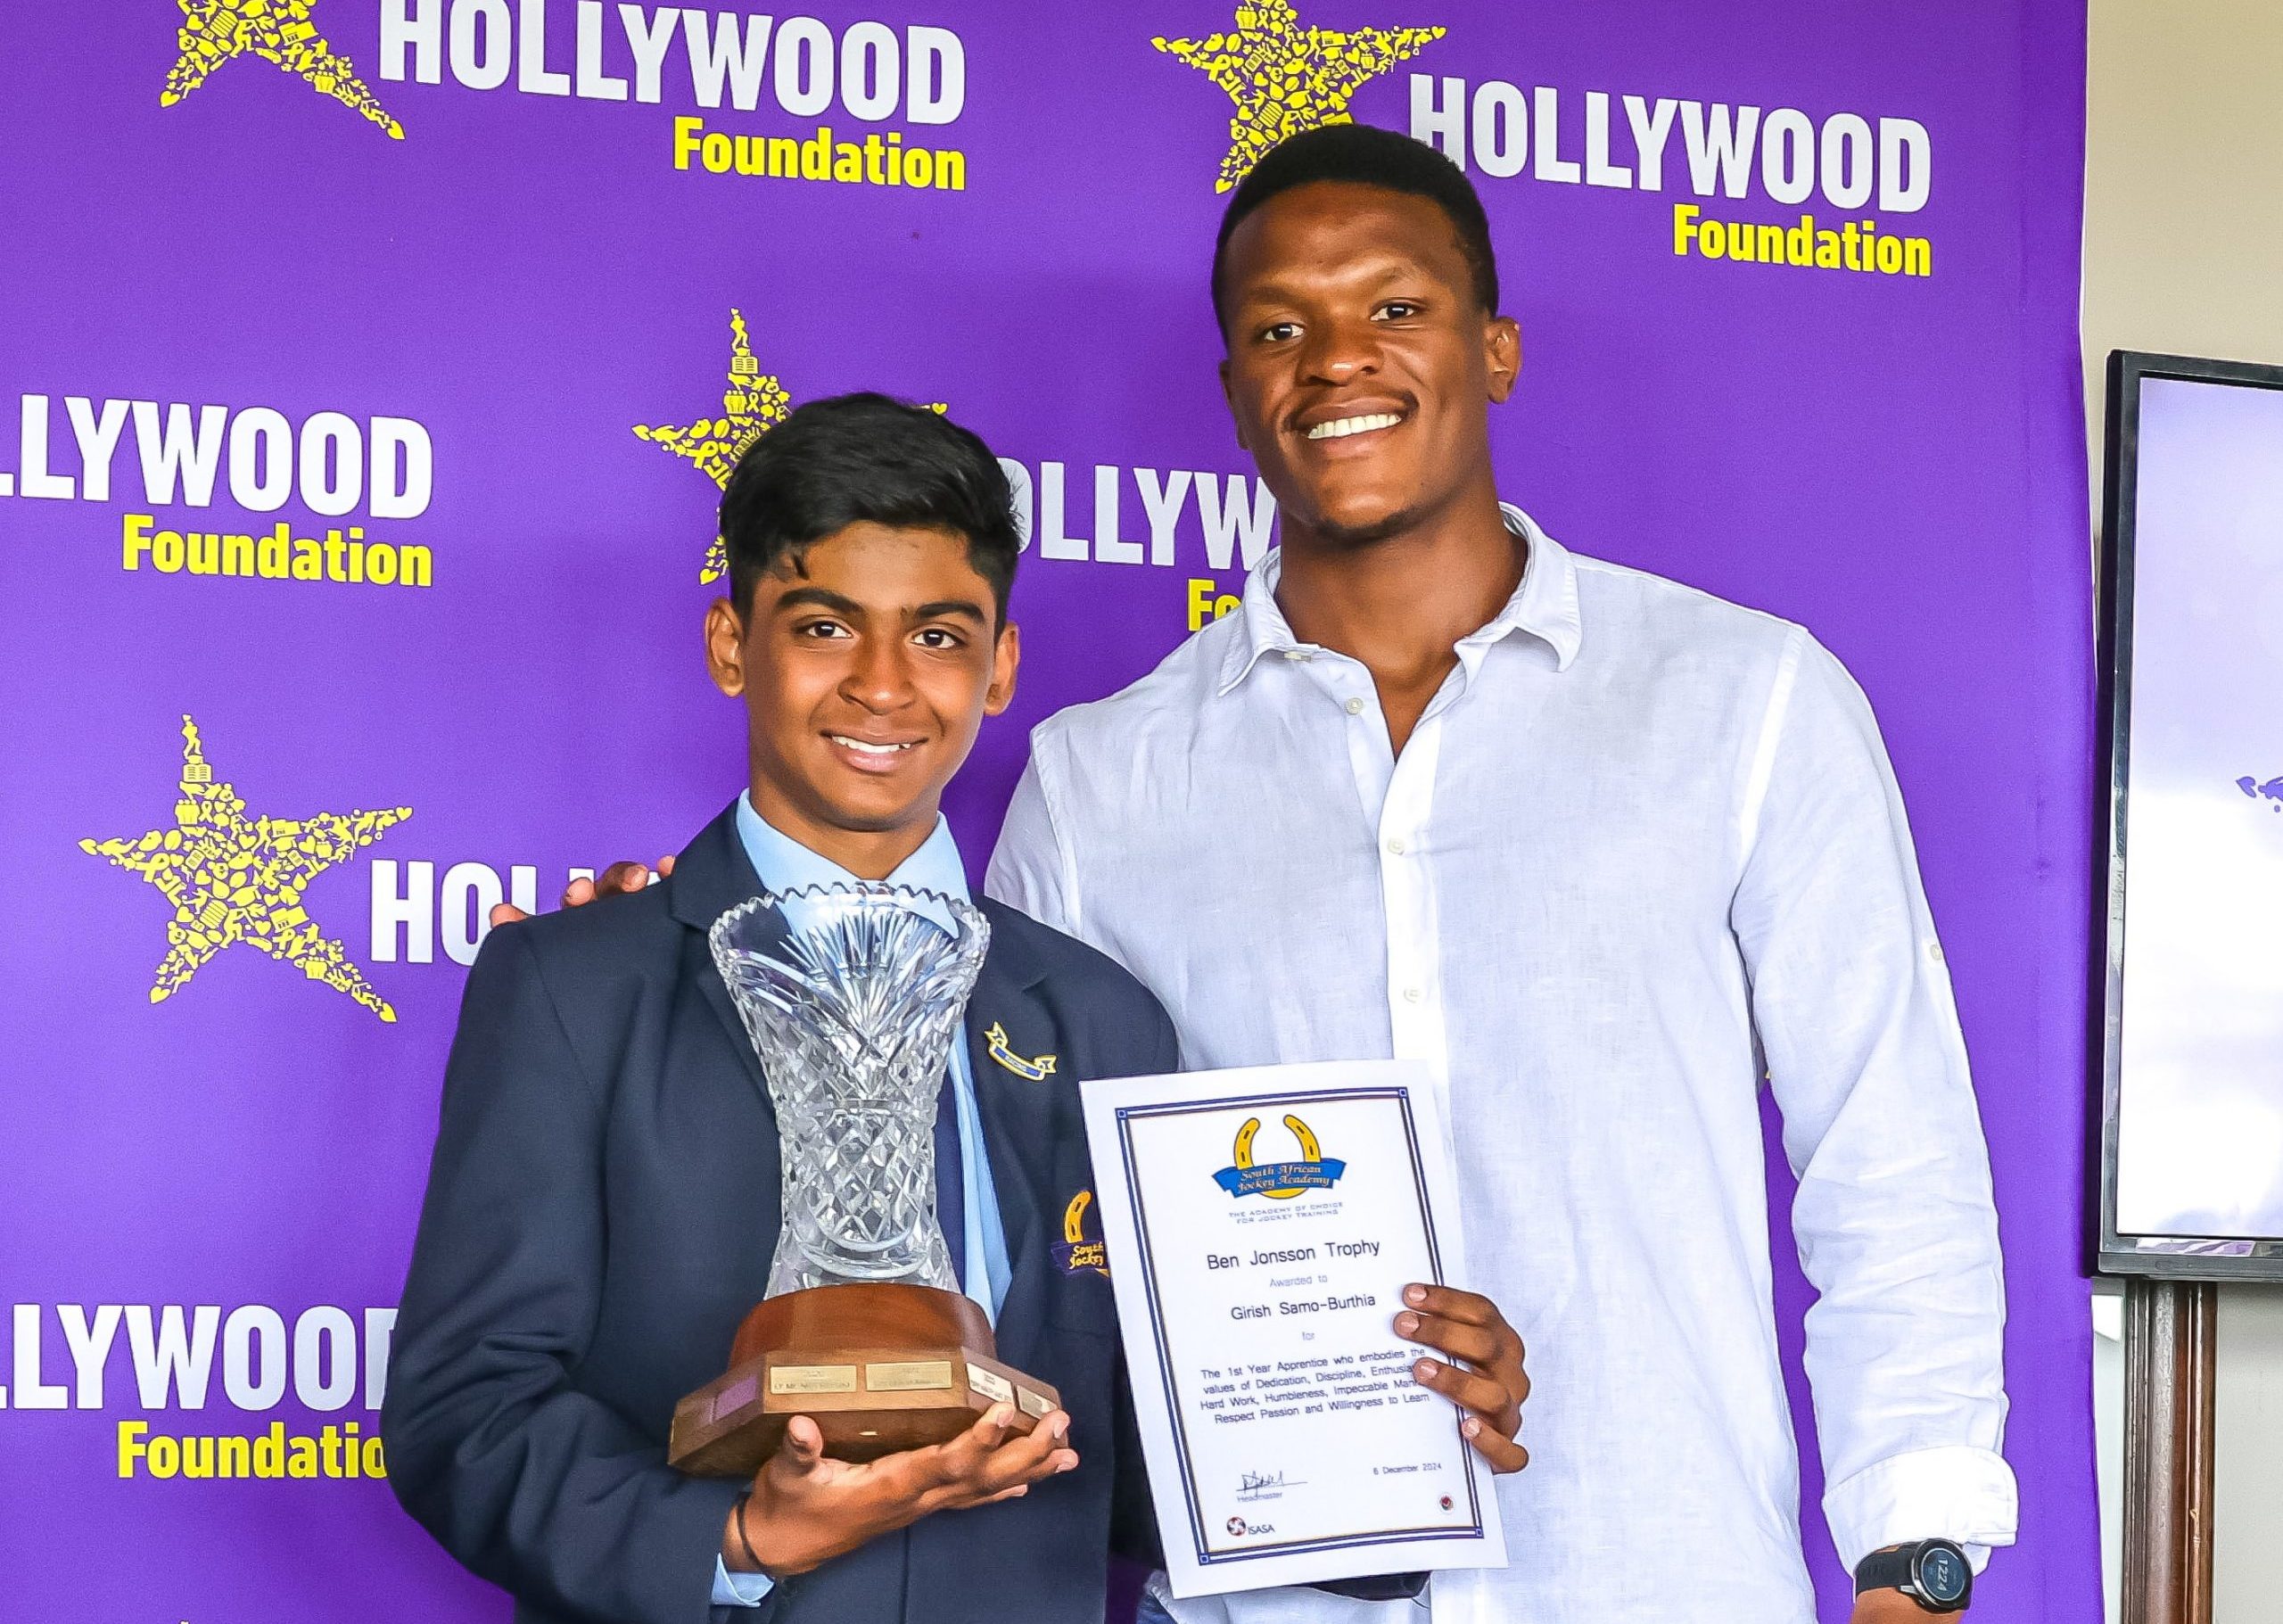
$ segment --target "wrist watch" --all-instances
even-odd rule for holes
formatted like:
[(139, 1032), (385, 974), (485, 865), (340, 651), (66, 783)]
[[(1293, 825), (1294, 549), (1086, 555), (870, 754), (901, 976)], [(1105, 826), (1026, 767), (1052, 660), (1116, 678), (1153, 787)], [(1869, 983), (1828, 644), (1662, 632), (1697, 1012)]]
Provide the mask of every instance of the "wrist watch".
[(1855, 1592), (1858, 1597), (1871, 1590), (1888, 1588), (1899, 1590), (1929, 1612), (1948, 1613), (1964, 1612), (1971, 1598), (1973, 1573), (1964, 1550), (1950, 1540), (1936, 1538), (1887, 1548), (1867, 1556), (1855, 1570)]

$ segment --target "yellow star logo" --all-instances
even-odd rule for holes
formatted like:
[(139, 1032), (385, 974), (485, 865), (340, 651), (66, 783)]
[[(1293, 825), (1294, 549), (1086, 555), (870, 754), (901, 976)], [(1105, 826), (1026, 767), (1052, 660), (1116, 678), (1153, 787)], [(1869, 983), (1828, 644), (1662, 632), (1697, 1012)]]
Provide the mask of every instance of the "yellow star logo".
[[(761, 434), (785, 418), (791, 410), (790, 397), (776, 375), (761, 374), (751, 349), (746, 324), (739, 309), (731, 309), (732, 350), (720, 418), (702, 417), (686, 427), (635, 425), (635, 435), (692, 463), (718, 487), (724, 487), (739, 457)], [(727, 573), (725, 545), (718, 534), (710, 545), (699, 575), (701, 583), (712, 583)]]
[(167, 929), (170, 947), (157, 969), (149, 999), (159, 1003), (187, 984), (198, 969), (227, 947), (242, 941), (295, 967), (393, 1023), (396, 1012), (369, 986), (340, 943), (325, 936), (301, 905), (302, 891), (315, 876), (380, 838), (385, 830), (413, 814), (409, 807), (312, 815), (304, 819), (245, 818), (245, 804), (230, 783), (214, 780), (194, 720), (184, 716), (184, 761), (173, 826), (129, 838), (80, 841), (81, 849), (137, 874), (157, 887), (175, 908)]
[(1243, 0), (1236, 8), (1234, 29), (1199, 40), (1153, 38), (1154, 46), (1201, 71), (1229, 95), (1236, 109), (1229, 125), (1232, 144), (1221, 166), (1216, 191), (1226, 193), (1272, 148), (1292, 135), (1324, 125), (1351, 122), (1348, 103), (1357, 88), (1444, 36), (1444, 28), (1362, 29), (1345, 33), (1302, 26), (1290, 0)]
[[(750, 345), (747, 325), (739, 309), (730, 309), (732, 349), (720, 417), (703, 417), (686, 426), (634, 426), (635, 435), (690, 462), (719, 488), (724, 488), (741, 455), (761, 434), (782, 421), (792, 410), (791, 398), (777, 375), (761, 373)], [(701, 583), (713, 583), (728, 573), (725, 545), (718, 533), (709, 547), (698, 577)], [(944, 403), (931, 403), (931, 408), (940, 413), (947, 409)]]
[(174, 106), (198, 87), (218, 65), (249, 52), (282, 68), (381, 127), (391, 139), (402, 139), (402, 128), (357, 76), (351, 64), (318, 33), (310, 15), (317, 0), (177, 0), (185, 17), (178, 33), (179, 55), (161, 94), (161, 106)]

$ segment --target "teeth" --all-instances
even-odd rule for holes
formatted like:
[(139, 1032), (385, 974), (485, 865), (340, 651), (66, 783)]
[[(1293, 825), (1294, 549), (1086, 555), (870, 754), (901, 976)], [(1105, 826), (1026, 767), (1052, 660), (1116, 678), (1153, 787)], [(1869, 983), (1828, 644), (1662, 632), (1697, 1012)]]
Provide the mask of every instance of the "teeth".
[(866, 754), (886, 756), (911, 748), (915, 741), (898, 744), (883, 744), (869, 742), (848, 736), (830, 735), (829, 738), (834, 742)]
[(1393, 426), (1401, 420), (1398, 414), (1380, 413), (1338, 419), (1315, 425), (1306, 431), (1306, 437), (1312, 441), (1342, 437)]

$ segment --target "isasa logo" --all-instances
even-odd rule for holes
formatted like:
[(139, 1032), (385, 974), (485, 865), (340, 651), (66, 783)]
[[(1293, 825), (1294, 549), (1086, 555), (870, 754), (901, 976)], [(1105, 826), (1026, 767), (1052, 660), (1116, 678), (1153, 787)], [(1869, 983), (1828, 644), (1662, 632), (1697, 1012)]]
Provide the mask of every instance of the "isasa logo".
[(1346, 1171), (1345, 1160), (1323, 1156), (1317, 1135), (1301, 1118), (1289, 1114), (1282, 1120), (1298, 1142), (1298, 1158), (1257, 1165), (1255, 1158), (1255, 1142), (1263, 1124), (1258, 1117), (1249, 1117), (1238, 1130), (1233, 1143), (1232, 1165), (1213, 1175), (1214, 1178), (1233, 1199), (1259, 1194), (1273, 1199), (1290, 1199), (1313, 1189), (1329, 1189)]
[(1290, 0), (1245, 0), (1236, 7), (1233, 28), (1199, 38), (1153, 38), (1154, 47), (1201, 71), (1229, 96), (1234, 110), (1229, 123), (1231, 144), (1216, 177), (1216, 191), (1228, 193), (1271, 148), (1293, 135), (1319, 126), (1351, 122), (1348, 105), (1356, 90), (1443, 37), (1443, 27), (1364, 28), (1344, 32), (1304, 26)]
[(324, 38), (311, 15), (318, 0), (177, 0), (185, 19), (178, 31), (178, 54), (161, 93), (161, 106), (175, 106), (198, 88), (218, 68), (239, 56), (251, 54), (301, 78), (318, 93), (343, 103), (382, 129), (391, 139), (402, 139), (403, 128), (361, 80), (350, 62)]
[(132, 837), (80, 841), (81, 849), (139, 876), (161, 892), (174, 910), (167, 926), (168, 951), (158, 966), (148, 997), (160, 1003), (185, 986), (201, 967), (229, 946), (243, 943), (351, 998), (383, 1021), (394, 1022), (395, 1010), (367, 981), (341, 943), (327, 936), (303, 908), (303, 890), (315, 877), (381, 838), (388, 829), (413, 815), (411, 807), (313, 813), (296, 818), (248, 817), (246, 802), (229, 781), (216, 779), (194, 719), (183, 716), (184, 753), (172, 825)]

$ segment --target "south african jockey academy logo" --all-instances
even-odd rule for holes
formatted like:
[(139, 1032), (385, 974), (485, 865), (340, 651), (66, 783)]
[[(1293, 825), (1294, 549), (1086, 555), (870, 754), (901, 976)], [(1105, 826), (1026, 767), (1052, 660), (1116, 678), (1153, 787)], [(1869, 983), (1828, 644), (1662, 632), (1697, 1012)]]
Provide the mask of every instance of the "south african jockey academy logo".
[[(791, 397), (777, 375), (762, 373), (752, 349), (746, 321), (738, 308), (729, 312), (732, 345), (720, 416), (700, 417), (686, 426), (635, 425), (634, 434), (692, 464), (719, 489), (724, 488), (739, 458), (761, 435), (784, 420), (794, 408)], [(714, 582), (727, 573), (726, 547), (718, 533), (709, 546), (698, 575), (701, 584)], [(945, 403), (930, 402), (930, 408), (940, 413), (947, 409)]]
[(1099, 1220), (1090, 1224), (1088, 1220), (1094, 1199), (1092, 1189), (1081, 1189), (1073, 1197), (1066, 1208), (1063, 1223), (1064, 1240), (1053, 1246), (1052, 1252), (1063, 1273), (1072, 1274), (1091, 1271), (1108, 1277), (1106, 1246), (1100, 1231)]
[(135, 837), (81, 840), (81, 849), (136, 874), (155, 886), (174, 908), (167, 927), (169, 949), (157, 968), (149, 997), (161, 1003), (187, 985), (199, 969), (227, 947), (243, 942), (348, 996), (387, 1022), (395, 1021), (395, 1010), (370, 985), (339, 941), (327, 937), (302, 907), (303, 890), (316, 876), (378, 840), (389, 828), (412, 816), (412, 808), (313, 813), (301, 818), (247, 817), (247, 804), (231, 783), (216, 779), (194, 719), (183, 716), (184, 756), (173, 825)]
[(1216, 192), (1230, 191), (1270, 149), (1292, 135), (1321, 126), (1351, 122), (1348, 103), (1360, 87), (1419, 53), (1446, 32), (1442, 27), (1363, 28), (1343, 32), (1303, 25), (1291, 0), (1245, 0), (1236, 7), (1233, 28), (1199, 39), (1154, 37), (1153, 46), (1204, 73), (1230, 97), (1234, 108), (1229, 125), (1231, 143), (1216, 182)]
[(1329, 1189), (1347, 1170), (1344, 1159), (1323, 1157), (1318, 1138), (1306, 1123), (1294, 1115), (1286, 1115), (1282, 1122), (1298, 1142), (1298, 1158), (1271, 1163), (1257, 1163), (1255, 1147), (1262, 1125), (1259, 1117), (1248, 1117), (1234, 1136), (1232, 1164), (1212, 1176), (1233, 1199), (1257, 1194), (1273, 1199), (1290, 1199), (1312, 1189)]
[(361, 80), (349, 60), (336, 51), (318, 30), (311, 14), (319, 0), (177, 0), (185, 18), (178, 32), (178, 54), (160, 95), (161, 107), (176, 105), (198, 88), (216, 69), (242, 55), (254, 55), (299, 77), (317, 92), (342, 103), (381, 128), (391, 139), (402, 139), (403, 128)]

